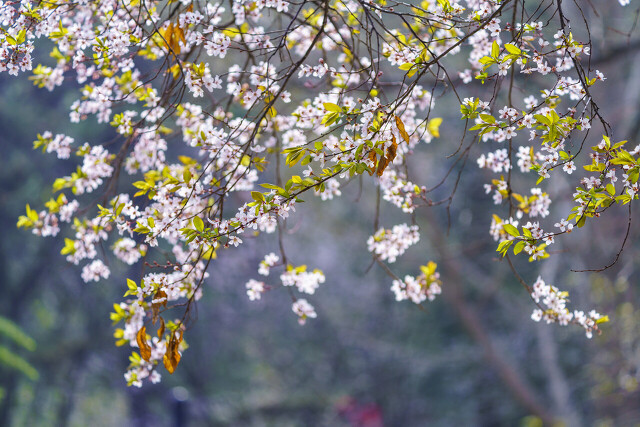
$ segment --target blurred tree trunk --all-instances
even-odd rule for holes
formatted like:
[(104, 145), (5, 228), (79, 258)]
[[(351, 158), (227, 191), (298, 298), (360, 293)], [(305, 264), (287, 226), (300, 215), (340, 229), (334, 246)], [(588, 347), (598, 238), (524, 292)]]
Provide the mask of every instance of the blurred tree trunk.
[(496, 370), (504, 385), (512, 394), (514, 399), (531, 414), (537, 416), (547, 425), (552, 425), (556, 418), (547, 408), (540, 403), (539, 399), (534, 393), (534, 389), (521, 374), (519, 370), (513, 367), (495, 347), (478, 314), (465, 300), (461, 285), (464, 281), (460, 274), (463, 270), (456, 260), (456, 257), (449, 253), (445, 237), (441, 227), (436, 226), (437, 222), (432, 212), (428, 210), (426, 215), (433, 226), (427, 227), (431, 243), (439, 254), (439, 258), (442, 262), (443, 276), (448, 278), (443, 285), (442, 296), (454, 309), (457, 316), (473, 340), (482, 348), (484, 357), (492, 368)]
[[(548, 386), (549, 394), (552, 398), (554, 411), (558, 413), (567, 427), (579, 427), (584, 425), (578, 412), (572, 402), (569, 384), (559, 363), (558, 358), (558, 353), (556, 341), (553, 335), (553, 330), (549, 325), (541, 324), (536, 329), (536, 334), (539, 345), (538, 346), (540, 357), (543, 362), (541, 368), (545, 372), (548, 379)], [(555, 283), (557, 278), (558, 262), (558, 257), (550, 257), (543, 265), (541, 274), (548, 283)]]

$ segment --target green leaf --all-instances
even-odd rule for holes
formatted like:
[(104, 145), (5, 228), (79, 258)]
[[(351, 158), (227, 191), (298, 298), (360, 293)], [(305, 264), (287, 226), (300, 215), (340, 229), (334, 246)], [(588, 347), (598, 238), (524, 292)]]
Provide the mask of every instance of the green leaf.
[(505, 246), (507, 248), (511, 245), (512, 241), (510, 240), (505, 240), (501, 242), (500, 243), (496, 251), (501, 252), (502, 252), (505, 250)]
[(518, 55), (522, 52), (521, 49), (520, 49), (514, 45), (509, 43), (506, 43), (505, 46), (506, 49), (509, 53), (513, 54)]
[(628, 152), (624, 150), (620, 149), (618, 153), (618, 158), (625, 160), (628, 163), (635, 163), (636, 159)]
[(490, 65), (496, 63), (496, 61), (495, 59), (488, 56), (483, 56), (485, 57), (480, 58), (479, 62), (483, 64), (484, 65)]
[(252, 197), (256, 202), (263, 203), (265, 199), (264, 200), (264, 195), (260, 192), (256, 191), (252, 191), (251, 194)]
[(192, 175), (189, 169), (187, 168), (185, 168), (183, 172), (183, 178), (184, 182), (188, 184), (190, 181), (192, 177)]
[(17, 44), (22, 44), (26, 39), (26, 31), (27, 30), (23, 29), (18, 33), (18, 37), (16, 40)]
[(326, 102), (328, 103), (323, 103), (324, 108), (328, 111), (334, 112), (337, 113), (341, 113), (342, 111), (342, 109), (336, 104)]
[(626, 139), (615, 144), (610, 148), (613, 149), (617, 149), (627, 143)]
[(525, 246), (525, 241), (521, 240), (513, 247), (514, 255), (518, 255), (523, 249)]
[(142, 190), (146, 190), (150, 188), (150, 186), (147, 182), (143, 181), (137, 181), (131, 184), (133, 185), (133, 186)]
[(484, 122), (489, 123), (496, 123), (496, 119), (491, 115), (487, 114), (480, 114), (480, 117)]
[(72, 254), (76, 251), (75, 246), (75, 241), (71, 239), (67, 238), (65, 238), (65, 247), (61, 250), (61, 254), (64, 255)]
[(278, 190), (281, 188), (276, 185), (271, 184), (267, 183), (263, 183), (265, 184), (259, 184), (263, 187), (269, 189)]
[(494, 58), (498, 58), (500, 52), (500, 48), (497, 42), (495, 41), (493, 41), (491, 51), (491, 56)]
[(38, 221), (39, 217), (39, 216), (36, 210), (31, 209), (29, 205), (27, 203), (26, 208), (27, 217), (34, 223)]
[(323, 124), (327, 126), (329, 126), (335, 122), (339, 118), (339, 114), (335, 112), (328, 112), (323, 118), (321, 122)]
[(503, 229), (509, 234), (515, 237), (519, 237), (521, 235), (520, 234), (517, 228), (511, 224), (505, 223), (507, 224), (503, 224)]
[(615, 195), (615, 188), (613, 184), (609, 183), (606, 187), (606, 191), (612, 196)]
[(204, 229), (204, 225), (203, 220), (199, 217), (197, 216), (193, 218), (193, 224), (196, 230), (200, 232), (202, 232)]
[(551, 121), (546, 116), (539, 114), (534, 115), (534, 116), (538, 122), (539, 122), (547, 126), (549, 126), (551, 125)]

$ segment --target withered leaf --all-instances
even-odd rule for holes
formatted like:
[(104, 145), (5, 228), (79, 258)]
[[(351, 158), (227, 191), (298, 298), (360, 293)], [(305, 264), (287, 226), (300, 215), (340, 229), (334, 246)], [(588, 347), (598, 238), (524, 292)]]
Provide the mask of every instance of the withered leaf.
[(136, 336), (136, 340), (140, 349), (140, 355), (145, 361), (149, 361), (151, 356), (151, 348), (148, 344), (146, 338), (146, 328), (144, 325), (138, 332)]
[(178, 362), (176, 362), (174, 357), (171, 355), (173, 355), (173, 351), (172, 351), (168, 348), (163, 358), (163, 363), (167, 371), (171, 374), (174, 372)]
[(396, 125), (399, 132), (403, 139), (404, 139), (408, 144), (410, 139), (409, 135), (406, 131), (404, 124), (400, 118), (399, 116), (395, 116)]
[(386, 156), (381, 158), (379, 162), (378, 167), (376, 172), (378, 176), (381, 176), (388, 165), (393, 161), (396, 156), (397, 149), (398, 145), (396, 142), (395, 136), (392, 136), (392, 144), (388, 147), (386, 152)]
[(165, 322), (163, 318), (161, 317), (160, 316), (160, 321), (161, 323), (159, 328), (157, 332), (157, 336), (161, 339), (163, 337), (165, 330)]
[(177, 25), (170, 23), (166, 29), (157, 31), (164, 39), (169, 48), (176, 54), (180, 54), (181, 50), (180, 42), (181, 40), (184, 44), (186, 40), (184, 35), (184, 31)]
[(166, 307), (167, 301), (167, 294), (162, 290), (158, 290), (155, 294), (153, 298), (154, 300), (163, 299), (164, 299), (163, 302), (159, 303), (152, 303), (152, 323), (155, 324), (157, 320), (158, 316), (159, 310), (161, 306)]
[(182, 340), (182, 331), (180, 331), (180, 335), (177, 339), (173, 333), (167, 347), (165, 354), (163, 358), (163, 362), (165, 367), (170, 374), (174, 372), (181, 359), (181, 356), (178, 350), (179, 345)]
[(393, 161), (395, 159), (397, 151), (398, 143), (397, 145), (395, 136), (392, 136), (392, 144), (387, 148), (387, 152), (386, 156), (388, 160), (389, 163)]
[(373, 166), (369, 172), (368, 172), (371, 177), (374, 173), (375, 167), (376, 167), (377, 159), (375, 151), (372, 149), (369, 153), (368, 158), (373, 162)]
[(385, 157), (381, 157), (379, 161), (377, 171), (376, 170), (377, 176), (381, 176), (386, 168), (389, 162), (387, 158)]

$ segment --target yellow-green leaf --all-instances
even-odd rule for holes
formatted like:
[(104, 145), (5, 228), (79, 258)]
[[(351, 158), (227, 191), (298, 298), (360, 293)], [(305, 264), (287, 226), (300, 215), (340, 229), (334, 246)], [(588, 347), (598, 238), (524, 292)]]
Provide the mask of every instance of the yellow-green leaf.
[(199, 217), (197, 216), (193, 218), (193, 224), (196, 230), (200, 232), (202, 232), (204, 229), (204, 225), (203, 220)]
[(336, 104), (328, 102), (323, 104), (324, 108), (328, 111), (339, 113), (343, 112), (342, 111), (340, 107)]

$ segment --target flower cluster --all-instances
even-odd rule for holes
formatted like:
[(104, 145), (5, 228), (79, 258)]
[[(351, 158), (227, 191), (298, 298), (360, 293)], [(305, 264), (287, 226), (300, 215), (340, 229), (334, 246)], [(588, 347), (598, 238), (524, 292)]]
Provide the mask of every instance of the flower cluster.
[(388, 262), (392, 263), (396, 261), (397, 257), (402, 255), (410, 246), (418, 242), (420, 237), (417, 225), (409, 226), (406, 224), (395, 225), (392, 229), (381, 228), (373, 235), (368, 238), (367, 243), (369, 252), (372, 252), (383, 261), (387, 260)]
[[(75, 166), (53, 183), (53, 192), (60, 192), (39, 211), (28, 206), (17, 224), (41, 236), (66, 235), (62, 253), (68, 261), (81, 266), (85, 282), (110, 278), (109, 256), (98, 248), (111, 247), (114, 257), (137, 269), (137, 280), (128, 279), (125, 300), (114, 307), (117, 343), (134, 348), (126, 382), (140, 386), (142, 379), (159, 380), (158, 364), (173, 373), (185, 348), (183, 320), (203, 294), (209, 264), (217, 262), (218, 251), (232, 250), (257, 235), (274, 233), (310, 193), (325, 201), (340, 196), (348, 179), (374, 179), (382, 198), (405, 213), (415, 215), (421, 203), (433, 207), (427, 186), (412, 182), (410, 155), (436, 142), (443, 119), (436, 116), (435, 92), (444, 74), (448, 80), (456, 76), (441, 69), (450, 57), (459, 56), (470, 67), (458, 73), (463, 84), (494, 86), (477, 98), (464, 98), (460, 106), (465, 133), (478, 137), (467, 145), (463, 136), (452, 165), (464, 165), (476, 141), (480, 141), (477, 163), (489, 177), (484, 188), (504, 214), (494, 214), (490, 232), (502, 252), (527, 253), (532, 261), (548, 257), (545, 247), (613, 204), (625, 204), (639, 197), (640, 147), (627, 151), (624, 141), (613, 143), (605, 136), (592, 150), (586, 176), (580, 176), (572, 211), (557, 224), (558, 233), (543, 232), (543, 220), (551, 214), (551, 196), (544, 191), (545, 180), (577, 173), (582, 144), (598, 110), (589, 88), (606, 80), (601, 72), (576, 65), (590, 54), (590, 45), (574, 38), (560, 4), (527, 15), (513, 14), (514, 2), (476, 0), (424, 2), (414, 5), (329, 0), (324, 6), (284, 0), (181, 1), (177, 2), (108, 0), (40, 2), (26, 0), (0, 2), (0, 71), (15, 75), (31, 71), (33, 84), (50, 91), (65, 83), (79, 88), (68, 115), (72, 123), (91, 120), (111, 128), (113, 138), (109, 143), (77, 142), (65, 135), (43, 130), (33, 145)], [(377, 230), (366, 243), (379, 262), (392, 263), (419, 239), (418, 226), (403, 224)], [(283, 253), (267, 255), (258, 268), (265, 277), (283, 259), (282, 287), (313, 295), (325, 278), (321, 271), (291, 266)], [(430, 263), (419, 277), (394, 282), (395, 297), (419, 303), (440, 293), (439, 280)], [(50, 63), (33, 65), (33, 57), (38, 38), (51, 40)], [(297, 299), (291, 307), (301, 323), (317, 315), (306, 299)], [(245, 284), (249, 299), (258, 300), (270, 286), (255, 279)], [(414, 19), (409, 29), (392, 25), (404, 12)], [(538, 181), (524, 189), (516, 188), (515, 172), (526, 174), (523, 182)], [(506, 77), (523, 89), (504, 94)], [(144, 332), (152, 325), (160, 325), (153, 339)], [(99, 206), (86, 195), (101, 194)], [(390, 26), (379, 32), (379, 22)], [(306, 168), (299, 176), (290, 171)]]
[(259, 265), (258, 273), (265, 276), (268, 276), (270, 272), (270, 268), (276, 265), (280, 258), (275, 253), (271, 252), (265, 256), (264, 260), (261, 261)]
[(261, 299), (262, 293), (266, 290), (266, 286), (264, 282), (258, 281), (254, 279), (250, 279), (246, 284), (248, 298), (252, 301)]
[(416, 208), (416, 200), (420, 194), (427, 190), (423, 187), (419, 187), (413, 183), (404, 179), (403, 176), (394, 170), (389, 170), (380, 177), (379, 182), (380, 187), (383, 193), (383, 199), (393, 204), (406, 213), (413, 213)]
[(299, 317), (298, 321), (300, 325), (305, 325), (307, 318), (316, 318), (317, 315), (313, 306), (305, 299), (297, 299), (292, 305), (292, 309), (295, 314)]
[(394, 294), (397, 301), (409, 300), (416, 304), (419, 304), (428, 299), (430, 301), (434, 300), (436, 296), (442, 292), (441, 286), (440, 275), (436, 270), (437, 264), (431, 261), (425, 266), (420, 267), (421, 273), (417, 278), (409, 275), (405, 276), (404, 280), (394, 280), (391, 289)]
[(592, 338), (593, 332), (595, 331), (599, 332), (598, 324), (608, 321), (608, 317), (604, 316), (592, 309), (587, 315), (582, 311), (575, 310), (571, 312), (566, 307), (568, 300), (568, 292), (561, 291), (557, 288), (546, 284), (539, 276), (532, 288), (531, 296), (539, 307), (533, 311), (531, 318), (537, 322), (544, 320), (548, 323), (557, 323), (561, 325), (566, 325), (572, 322), (577, 324), (584, 328), (587, 338)]
[(282, 285), (287, 287), (291, 286), (295, 286), (299, 292), (313, 295), (320, 284), (325, 282), (325, 277), (321, 270), (315, 269), (310, 272), (306, 271), (306, 265), (295, 267), (291, 266), (287, 266), (287, 270), (280, 275)]

